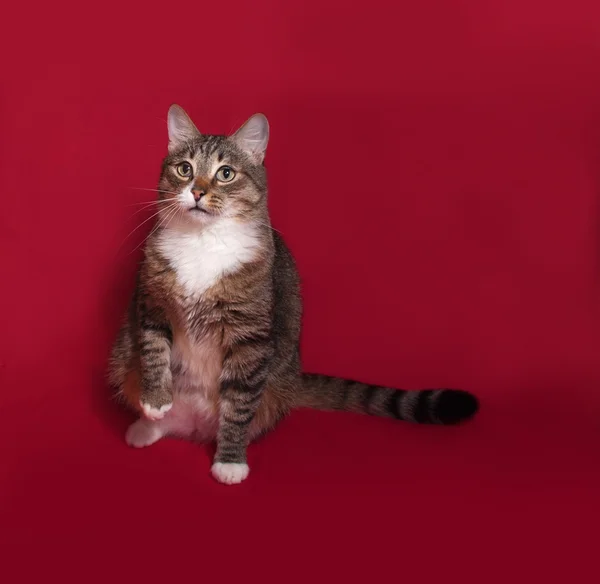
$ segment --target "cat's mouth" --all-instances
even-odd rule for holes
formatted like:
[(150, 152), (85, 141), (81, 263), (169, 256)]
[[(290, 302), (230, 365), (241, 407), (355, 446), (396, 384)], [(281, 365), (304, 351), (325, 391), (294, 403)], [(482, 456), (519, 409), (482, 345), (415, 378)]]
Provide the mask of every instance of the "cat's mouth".
[(194, 207), (192, 207), (188, 210), (191, 212), (197, 212), (207, 214), (209, 214), (207, 210), (203, 208), (196, 206)]

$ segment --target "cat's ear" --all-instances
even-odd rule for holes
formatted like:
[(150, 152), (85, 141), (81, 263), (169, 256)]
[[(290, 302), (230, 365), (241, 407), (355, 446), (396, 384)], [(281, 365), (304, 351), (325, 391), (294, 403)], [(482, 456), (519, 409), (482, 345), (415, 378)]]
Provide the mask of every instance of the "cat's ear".
[(257, 162), (262, 164), (265, 154), (269, 137), (269, 125), (266, 117), (262, 114), (255, 114), (246, 121), (231, 137), (234, 142)]
[(167, 121), (168, 129), (169, 143), (168, 150), (172, 152), (187, 142), (201, 135), (192, 121), (185, 111), (179, 106), (174, 104), (169, 108)]

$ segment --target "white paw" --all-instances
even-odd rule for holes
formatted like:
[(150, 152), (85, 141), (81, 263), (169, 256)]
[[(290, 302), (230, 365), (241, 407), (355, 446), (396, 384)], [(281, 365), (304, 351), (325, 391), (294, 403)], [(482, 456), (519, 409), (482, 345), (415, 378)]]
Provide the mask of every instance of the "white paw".
[(130, 425), (126, 432), (125, 439), (127, 444), (132, 447), (141, 448), (148, 446), (158, 441), (163, 435), (161, 430), (156, 424), (144, 419), (140, 419)]
[(246, 479), (249, 473), (249, 466), (244, 463), (225, 463), (217, 462), (212, 465), (211, 471), (214, 478), (218, 481), (224, 484), (228, 484), (228, 485), (241, 483), (245, 479)]
[(172, 407), (173, 405), (172, 403), (163, 405), (159, 408), (155, 408), (146, 403), (140, 402), (143, 413), (146, 418), (153, 421), (162, 419)]

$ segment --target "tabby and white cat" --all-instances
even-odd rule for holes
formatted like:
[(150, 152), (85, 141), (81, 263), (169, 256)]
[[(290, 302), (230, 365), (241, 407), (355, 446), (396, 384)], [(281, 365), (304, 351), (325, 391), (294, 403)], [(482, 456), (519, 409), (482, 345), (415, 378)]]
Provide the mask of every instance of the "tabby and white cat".
[(301, 310), (298, 276), (293, 259), (280, 236), (271, 228), (267, 207), (267, 181), (263, 161), (270, 131), (264, 115), (254, 115), (231, 137), (201, 134), (182, 108), (173, 104), (168, 113), (169, 144), (159, 184), (159, 220), (148, 240), (131, 305), (113, 349), (110, 366), (110, 379), (126, 402), (140, 413), (140, 418), (127, 429), (126, 440), (131, 447), (146, 447), (167, 435), (216, 442), (217, 448), (211, 474), (225, 484), (241, 483), (249, 474), (246, 453), (249, 442), (271, 428), (294, 407), (357, 412), (423, 423), (452, 424), (473, 416), (478, 408), (477, 399), (467, 392), (449, 389), (413, 391), (396, 390), (327, 376), (301, 373), (299, 346)]

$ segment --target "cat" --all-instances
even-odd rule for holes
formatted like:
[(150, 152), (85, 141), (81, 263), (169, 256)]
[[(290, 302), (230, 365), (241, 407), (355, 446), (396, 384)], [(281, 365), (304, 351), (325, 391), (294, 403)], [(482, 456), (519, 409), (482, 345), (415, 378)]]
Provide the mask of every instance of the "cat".
[(158, 187), (158, 221), (147, 240), (130, 308), (113, 347), (108, 377), (126, 403), (141, 415), (126, 431), (126, 443), (133, 447), (147, 447), (167, 435), (203, 441), (216, 441), (216, 452), (211, 469), (214, 478), (224, 484), (240, 483), (250, 474), (246, 456), (248, 443), (276, 425), (291, 409), (301, 407), (362, 413), (422, 423), (453, 424), (472, 417), (478, 410), (478, 399), (467, 391), (446, 389), (413, 391), (398, 390), (322, 375), (301, 373), (299, 350), (301, 307), (298, 276), (293, 257), (278, 232), (272, 229), (267, 208), (267, 181), (264, 160), (269, 134), (268, 120), (261, 114), (254, 115), (231, 136), (202, 135), (182, 108), (174, 104), (168, 111), (168, 149)]

